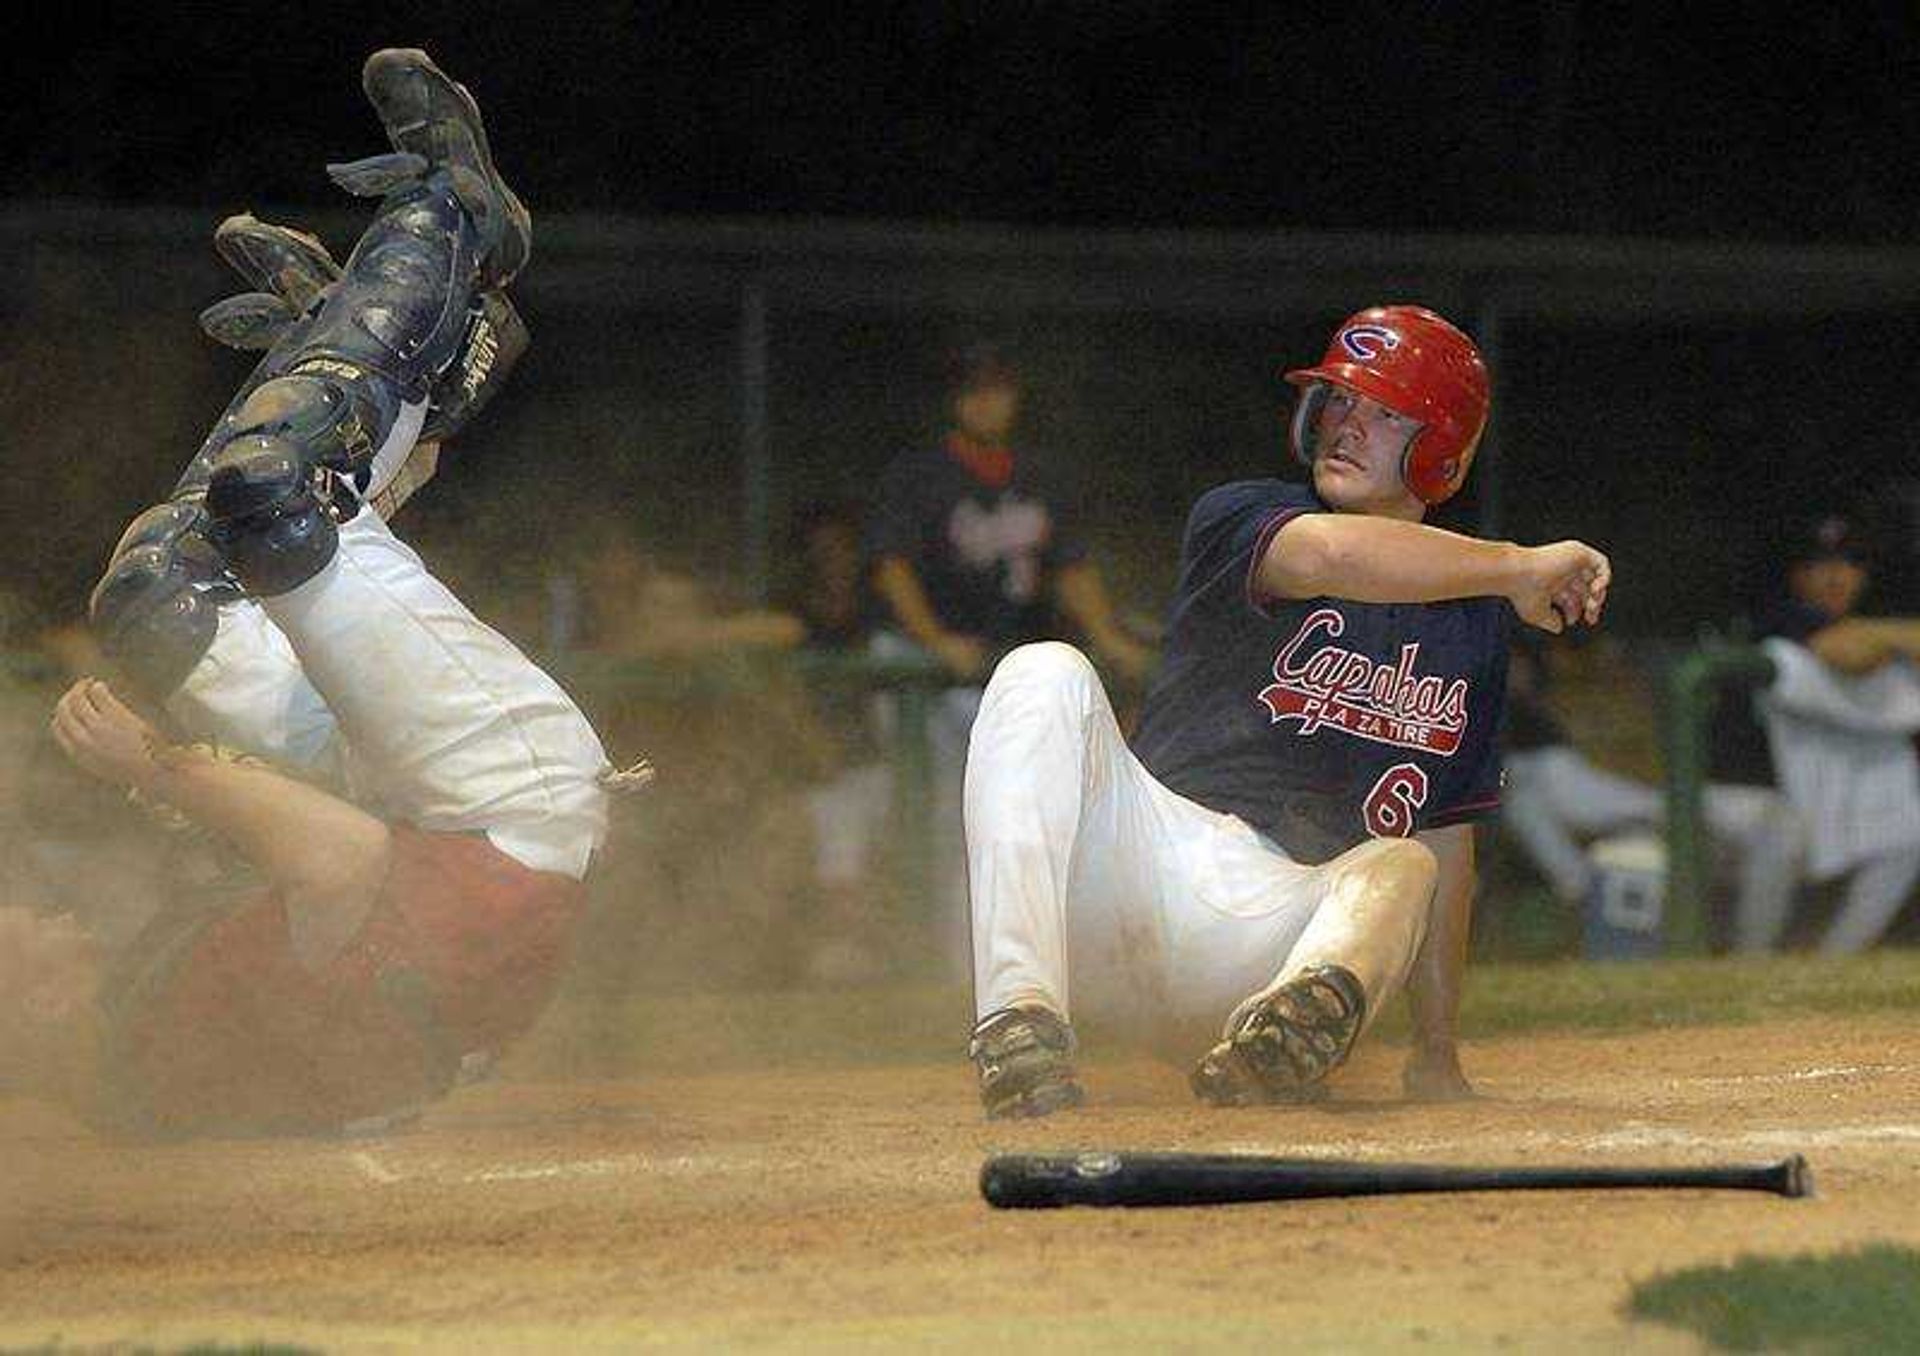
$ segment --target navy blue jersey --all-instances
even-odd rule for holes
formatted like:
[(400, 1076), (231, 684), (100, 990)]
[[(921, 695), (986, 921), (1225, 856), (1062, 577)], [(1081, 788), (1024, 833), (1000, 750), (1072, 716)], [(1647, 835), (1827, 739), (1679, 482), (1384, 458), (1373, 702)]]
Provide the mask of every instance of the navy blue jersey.
[(1057, 635), (1051, 592), (1052, 574), (1086, 556), (1059, 497), (1025, 453), (1013, 461), (1005, 484), (989, 484), (976, 475), (947, 447), (931, 446), (900, 455), (884, 471), (869, 524), (867, 546), (871, 558), (902, 557), (914, 568), (936, 616), (947, 629), (986, 640), (992, 650)]
[(1511, 609), (1504, 599), (1482, 598), (1423, 604), (1369, 604), (1332, 598), (1267, 600), (1256, 592), (1253, 569), (1280, 527), (1302, 513), (1328, 511), (1306, 486), (1264, 480), (1229, 483), (1202, 496), (1189, 517), (1161, 667), (1148, 694), (1132, 747), (1161, 783), (1198, 803), (1246, 819), (1302, 862), (1321, 863), (1371, 836), (1399, 836), (1485, 817), (1497, 809), (1500, 795), (1498, 736), (1503, 716)]

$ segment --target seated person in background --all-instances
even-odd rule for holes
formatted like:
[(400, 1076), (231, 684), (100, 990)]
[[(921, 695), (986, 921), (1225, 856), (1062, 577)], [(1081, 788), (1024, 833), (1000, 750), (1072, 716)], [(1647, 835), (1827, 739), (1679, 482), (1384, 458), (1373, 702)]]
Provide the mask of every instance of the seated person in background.
[[(827, 745), (822, 774), (803, 792), (814, 834), (814, 883), (819, 893), (817, 931), (804, 968), (811, 979), (842, 982), (876, 975), (883, 967), (880, 934), (884, 929), (877, 884), (873, 878), (875, 849), (888, 825), (895, 788), (893, 770), (876, 735), (874, 694), (864, 686), (827, 678), (813, 684), (812, 707)], [(793, 559), (803, 566), (789, 603), (805, 629), (804, 650), (827, 655), (864, 655), (872, 631), (859, 510), (846, 503), (820, 503), (799, 514)]]
[(1843, 904), (1820, 943), (1821, 951), (1846, 954), (1872, 946), (1884, 934), (1920, 881), (1920, 761), (1915, 760), (1914, 735), (1920, 731), (1920, 618), (1857, 616), (1855, 610), (1870, 580), (1868, 555), (1856, 530), (1843, 518), (1827, 515), (1797, 530), (1789, 550), (1785, 595), (1763, 614), (1758, 629), (1775, 669), (1774, 681), (1755, 698), (1781, 789), (1803, 822), (1807, 845), (1807, 874), (1816, 882), (1848, 876)]
[[(1520, 636), (1510, 656), (1508, 718), (1504, 736), (1507, 788), (1500, 819), (1563, 903), (1578, 907), (1587, 896), (1596, 870), (1584, 847), (1591, 840), (1629, 830), (1660, 830), (1664, 808), (1663, 794), (1652, 784), (1599, 767), (1577, 747), (1547, 698), (1551, 683), (1548, 645)], [(1799, 875), (1799, 842), (1796, 818), (1778, 795), (1763, 787), (1714, 784), (1706, 789), (1702, 809), (1714, 837), (1737, 853), (1739, 886), (1736, 904), (1734, 946), (1741, 951), (1766, 950), (1777, 940), (1791, 907)]]
[[(726, 606), (705, 576), (668, 565), (642, 547), (627, 524), (609, 520), (590, 532), (573, 573), (555, 579), (579, 605), (564, 624), (552, 627), (569, 649), (637, 662), (591, 688), (586, 705), (610, 739), (643, 741), (675, 794), (621, 833), (606, 887), (597, 896), (586, 983), (610, 995), (661, 982), (764, 986), (801, 977), (846, 977), (866, 967), (854, 947), (825, 943), (846, 930), (831, 916), (816, 919), (814, 879), (822, 853), (812, 795), (841, 765), (844, 750), (818, 696), (784, 660), (797, 648), (831, 632), (858, 639), (858, 618), (826, 612), (839, 593), (861, 597), (856, 528), (846, 528), (852, 556), (844, 589), (810, 578), (789, 608)], [(855, 862), (839, 874), (860, 877), (870, 832), (839, 853)], [(851, 701), (864, 711), (865, 693), (854, 692)]]

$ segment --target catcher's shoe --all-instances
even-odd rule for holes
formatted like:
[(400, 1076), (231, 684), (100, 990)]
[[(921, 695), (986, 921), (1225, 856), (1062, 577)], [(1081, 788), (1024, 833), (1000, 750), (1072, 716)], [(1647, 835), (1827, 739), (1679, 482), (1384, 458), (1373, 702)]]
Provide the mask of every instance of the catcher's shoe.
[(1244, 1002), (1228, 1020), (1225, 1038), (1200, 1060), (1189, 1079), (1196, 1095), (1219, 1106), (1312, 1101), (1326, 1096), (1324, 1079), (1346, 1059), (1364, 1022), (1366, 1001), (1364, 991), (1354, 973), (1336, 965), (1311, 967), (1280, 987)]
[(342, 270), (320, 239), (290, 227), (262, 221), (246, 212), (227, 217), (215, 230), (214, 243), (219, 254), (254, 289), (273, 293), (284, 300), (296, 313), (304, 313), (318, 300), (322, 292), (340, 278)]
[(978, 1072), (982, 1100), (988, 1119), (1038, 1117), (1081, 1104), (1083, 1098), (1071, 1060), (1077, 1045), (1070, 1027), (1055, 1014), (1040, 1008), (1005, 1008), (990, 1014), (976, 1025), (967, 1051)]
[(362, 87), (386, 128), (398, 160), (416, 157), (424, 172), (443, 171), (480, 234), (482, 287), (503, 287), (524, 265), (531, 251), (531, 215), (495, 169), (478, 106), (466, 89), (446, 76), (423, 50), (398, 48), (378, 50), (365, 62)]
[(341, 275), (341, 269), (321, 241), (308, 234), (241, 213), (223, 220), (215, 231), (216, 250), (253, 290), (215, 303), (200, 314), (201, 328), (213, 339), (231, 348), (258, 351), (269, 349), (299, 318), (312, 308)]

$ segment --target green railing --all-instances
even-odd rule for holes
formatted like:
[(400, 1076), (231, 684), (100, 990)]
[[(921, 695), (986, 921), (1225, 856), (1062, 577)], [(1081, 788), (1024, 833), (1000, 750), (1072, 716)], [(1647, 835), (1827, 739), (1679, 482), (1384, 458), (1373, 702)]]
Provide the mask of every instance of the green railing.
[(1668, 869), (1665, 914), (1666, 946), (1670, 953), (1698, 953), (1707, 949), (1707, 889), (1710, 877), (1710, 845), (1703, 817), (1704, 792), (1708, 779), (1708, 728), (1721, 687), (1732, 680), (1756, 686), (1772, 681), (1773, 663), (1754, 645), (1710, 633), (1671, 667), (1666, 678), (1667, 709), (1666, 834)]

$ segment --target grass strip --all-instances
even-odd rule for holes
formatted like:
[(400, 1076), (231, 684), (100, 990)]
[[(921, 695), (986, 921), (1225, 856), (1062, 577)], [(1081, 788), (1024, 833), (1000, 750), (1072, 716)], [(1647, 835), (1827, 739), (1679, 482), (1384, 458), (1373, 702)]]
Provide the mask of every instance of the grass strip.
[(1690, 1330), (1715, 1347), (1738, 1351), (1793, 1349), (1834, 1353), (1877, 1353), (1913, 1350), (1920, 1327), (1920, 1251), (1879, 1243), (1828, 1256), (1810, 1255), (1782, 1258), (1743, 1257), (1730, 1265), (1698, 1267), (1662, 1275), (1635, 1286), (1624, 1306), (1629, 1318), (1665, 1323)]

